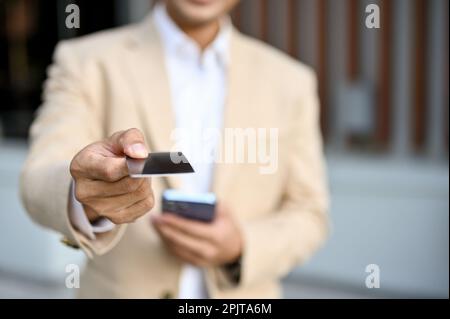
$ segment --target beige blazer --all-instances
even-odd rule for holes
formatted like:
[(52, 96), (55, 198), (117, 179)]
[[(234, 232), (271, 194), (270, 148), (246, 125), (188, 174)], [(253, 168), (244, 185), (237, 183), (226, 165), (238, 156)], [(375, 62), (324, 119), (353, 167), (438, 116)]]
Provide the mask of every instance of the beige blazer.
[[(176, 297), (181, 266), (181, 262), (165, 249), (150, 223), (148, 214), (132, 224), (119, 226), (110, 232), (98, 235), (94, 241), (88, 239), (72, 227), (68, 219), (68, 199), (71, 180), (69, 164), (74, 155), (88, 144), (102, 139), (117, 131), (134, 127), (142, 129), (151, 151), (168, 151), (172, 146), (170, 135), (175, 126), (171, 107), (169, 87), (160, 40), (150, 17), (140, 23), (63, 42), (58, 45), (44, 88), (43, 101), (31, 130), (31, 149), (21, 176), (21, 192), (24, 204), (31, 218), (40, 224), (62, 234), (64, 243), (84, 250), (89, 257), (81, 279), (79, 297), (146, 298)], [(279, 280), (295, 266), (305, 261), (324, 241), (327, 231), (327, 197), (321, 139), (319, 131), (317, 88), (315, 76), (310, 69), (273, 48), (233, 30), (231, 38), (231, 62), (224, 120), (224, 128), (278, 128), (278, 168), (274, 174), (260, 174), (259, 164), (216, 164), (212, 189), (232, 210), (240, 224), (244, 240), (240, 283), (232, 283), (220, 267), (205, 269), (206, 281), (210, 296), (214, 298), (275, 298), (280, 296)], [(176, 188), (179, 184), (177, 176), (153, 178), (152, 183), (156, 199), (160, 198), (162, 190), (168, 187)], [(153, 211), (158, 212), (160, 208), (158, 199)]]

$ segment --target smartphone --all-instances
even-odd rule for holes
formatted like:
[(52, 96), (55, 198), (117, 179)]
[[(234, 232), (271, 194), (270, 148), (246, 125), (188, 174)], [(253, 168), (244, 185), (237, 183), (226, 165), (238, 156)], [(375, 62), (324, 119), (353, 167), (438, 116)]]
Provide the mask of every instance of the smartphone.
[(188, 193), (176, 190), (171, 189), (164, 191), (162, 197), (162, 209), (163, 213), (173, 213), (186, 218), (204, 222), (210, 222), (214, 219), (216, 203), (216, 196), (212, 193)]

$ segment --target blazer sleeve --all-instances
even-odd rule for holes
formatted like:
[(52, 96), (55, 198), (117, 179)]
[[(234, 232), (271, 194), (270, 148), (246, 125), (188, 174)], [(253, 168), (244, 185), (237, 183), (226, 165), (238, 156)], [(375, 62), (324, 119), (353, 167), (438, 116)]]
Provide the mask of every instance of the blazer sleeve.
[(30, 151), (21, 174), (20, 185), (22, 201), (28, 213), (34, 221), (63, 235), (63, 242), (70, 246), (82, 248), (87, 255), (91, 257), (96, 254), (103, 254), (110, 250), (119, 240), (125, 229), (122, 225), (107, 233), (99, 234), (95, 240), (90, 240), (72, 226), (69, 220), (68, 210), (70, 185), (72, 180), (69, 169), (72, 158), (83, 148), (93, 142), (104, 138), (104, 119), (100, 94), (101, 88), (99, 71), (94, 62), (83, 61), (80, 54), (76, 54), (76, 45), (70, 41), (59, 43), (54, 53), (53, 63), (48, 70), (48, 77), (44, 85), (43, 102), (38, 111), (37, 117), (32, 125), (30, 132)]
[(265, 217), (244, 222), (241, 226), (244, 242), (244, 249), (240, 262), (240, 280), (233, 282), (227, 272), (221, 268), (213, 270), (213, 276), (219, 287), (228, 288), (279, 279), (284, 276), (296, 266), (307, 260), (321, 245), (327, 236), (329, 225), (327, 212), (328, 206), (328, 195), (321, 135), (319, 121), (319, 106), (317, 92), (316, 78), (313, 72), (308, 72), (307, 77), (295, 82), (305, 86), (300, 97), (293, 98), (293, 113), (289, 137), (291, 144), (288, 156), (289, 160), (284, 194), (283, 199), (278, 209)]

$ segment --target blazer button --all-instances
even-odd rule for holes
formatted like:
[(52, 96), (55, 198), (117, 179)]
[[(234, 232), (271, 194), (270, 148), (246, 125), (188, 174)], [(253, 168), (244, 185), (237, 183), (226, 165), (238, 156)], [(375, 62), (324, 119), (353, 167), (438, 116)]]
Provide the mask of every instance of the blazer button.
[(62, 237), (60, 241), (65, 245), (74, 249), (79, 249), (79, 246), (71, 241), (66, 237)]
[(172, 292), (168, 291), (164, 291), (161, 295), (161, 299), (172, 299), (174, 297)]

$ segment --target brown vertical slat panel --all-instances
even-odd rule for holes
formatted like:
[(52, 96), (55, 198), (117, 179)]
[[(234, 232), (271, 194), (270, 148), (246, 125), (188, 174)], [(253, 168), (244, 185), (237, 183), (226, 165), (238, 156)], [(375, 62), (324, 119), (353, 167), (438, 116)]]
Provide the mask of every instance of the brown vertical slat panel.
[(246, 0), (240, 2), (239, 7), (239, 22), (240, 26), (239, 30), (245, 34), (255, 37), (260, 38), (260, 29), (259, 4), (259, 0)]
[(442, 61), (443, 66), (445, 71), (443, 83), (444, 87), (444, 103), (445, 117), (443, 120), (445, 121), (444, 130), (443, 135), (444, 133), (444, 139), (446, 143), (445, 147), (448, 153), (449, 147), (449, 2), (445, 0), (444, 4), (445, 8), (444, 13), (445, 11), (444, 26), (444, 39), (441, 40), (444, 41), (445, 45), (444, 61)]
[(392, 30), (391, 15), (393, 9), (391, 0), (380, 0), (380, 18), (381, 26), (380, 30), (381, 34), (380, 39), (380, 56), (379, 91), (379, 105), (377, 111), (376, 140), (380, 147), (385, 148), (388, 146), (390, 131), (390, 113), (391, 87), (392, 85), (390, 69), (391, 71), (391, 47), (392, 39), (391, 34)]
[(240, 1), (233, 10), (232, 9), (231, 16), (233, 23), (238, 30), (240, 30), (241, 26), (241, 17), (242, 19), (241, 12), (242, 11), (241, 8), (242, 4)]
[(287, 48), (290, 55), (294, 57), (298, 57), (298, 46), (297, 44), (299, 40), (298, 37), (298, 25), (297, 21), (298, 21), (297, 17), (298, 9), (298, 0), (288, 0), (287, 5), (287, 20), (286, 18), (287, 26)]
[(328, 104), (326, 92), (327, 92), (327, 56), (326, 52), (327, 48), (327, 0), (318, 0), (318, 8), (317, 12), (318, 16), (317, 22), (318, 36), (318, 67), (319, 95), (321, 103), (320, 121), (323, 135), (326, 140), (327, 134), (328, 130), (327, 125), (327, 106)]
[(425, 81), (426, 73), (426, 30), (427, 8), (427, 0), (415, 0), (415, 39), (414, 56), (412, 68), (414, 72), (413, 80), (413, 115), (412, 119), (413, 137), (413, 144), (417, 152), (423, 149), (425, 140), (426, 122), (426, 85)]
[(347, 73), (350, 81), (353, 81), (357, 79), (359, 71), (359, 32), (360, 28), (359, 21), (360, 21), (359, 14), (359, 0), (349, 0), (348, 11), (348, 22), (349, 44), (349, 51), (347, 63), (348, 68)]
[(266, 42), (268, 41), (268, 14), (268, 5), (267, 0), (260, 0), (260, 9), (259, 13), (260, 13), (259, 17), (260, 21), (260, 39), (261, 39)]

